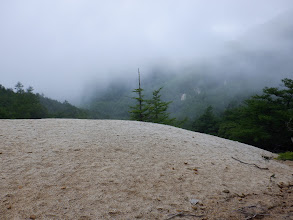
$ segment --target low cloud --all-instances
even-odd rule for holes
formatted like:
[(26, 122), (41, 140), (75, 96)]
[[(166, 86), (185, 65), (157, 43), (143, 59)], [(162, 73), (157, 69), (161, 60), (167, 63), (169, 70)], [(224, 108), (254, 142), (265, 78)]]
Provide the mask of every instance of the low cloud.
[(36, 91), (56, 99), (74, 101), (80, 98), (85, 88), (90, 82), (97, 81), (102, 88), (115, 77), (136, 77), (136, 71), (139, 66), (145, 73), (151, 70), (153, 65), (164, 64), (177, 66), (188, 63), (193, 63), (208, 57), (214, 57), (225, 52), (228, 42), (237, 40), (247, 31), (256, 26), (264, 23), (291, 8), (293, 4), (291, 0), (262, 0), (258, 1), (246, 0), (224, 0), (220, 2), (215, 0), (202, 1), (204, 0), (164, 1), (145, 0), (139, 1), (130, 0), (110, 1), (96, 1), (92, 0), (82, 1), (56, 0), (46, 1), (28, 0), (30, 1), (13, 0), (0, 2), (0, 71), (1, 79), (0, 83), (7, 87), (11, 87), (19, 81), (26, 85), (32, 85)]

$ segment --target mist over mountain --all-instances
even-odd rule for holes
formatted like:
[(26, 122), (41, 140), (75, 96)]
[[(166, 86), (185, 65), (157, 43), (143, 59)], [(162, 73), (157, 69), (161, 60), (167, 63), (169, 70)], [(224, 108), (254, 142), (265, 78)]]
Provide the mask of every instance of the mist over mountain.
[[(293, 73), (293, 64), (292, 60), (293, 52), (293, 14), (292, 10), (281, 14), (267, 22), (254, 27), (235, 40), (227, 42), (223, 47), (220, 54), (196, 59), (190, 63), (179, 64), (166, 61), (155, 65), (145, 71), (141, 71), (142, 79), (142, 85), (146, 96), (150, 96), (152, 91), (161, 87), (164, 87), (162, 91), (162, 98), (167, 101), (173, 101), (169, 110), (173, 116), (182, 119), (185, 117), (192, 119), (202, 113), (207, 106), (212, 105), (217, 112), (221, 112), (230, 106), (239, 104), (244, 99), (251, 95), (260, 92), (264, 86), (272, 86), (277, 87), (281, 79), (287, 77), (292, 77)], [(83, 105), (91, 109), (97, 109), (112, 118), (128, 118), (128, 106), (134, 102), (130, 97), (134, 96), (131, 91), (137, 87), (137, 70), (133, 68), (133, 74), (127, 74), (127, 77), (121, 78), (115, 78), (104, 87), (99, 86), (99, 82), (92, 82), (93, 86), (85, 93), (84, 97), (87, 97)]]
[[(255, 40), (256, 30), (249, 31), (254, 27), (258, 29), (263, 24), (274, 17), (293, 7), (292, 0), (224, 0), (220, 2), (216, 0), (188, 0), (179, 2), (174, 0), (167, 1), (147, 0), (119, 0), (114, 3), (110, 1), (93, 0), (83, 1), (66, 1), (54, 0), (41, 2), (37, 0), (24, 1), (20, 0), (0, 1), (0, 64), (1, 84), (7, 88), (11, 88), (19, 81), (26, 85), (32, 85), (36, 92), (47, 96), (62, 102), (66, 100), (72, 103), (77, 104), (84, 100), (89, 100), (102, 94), (113, 81), (124, 83), (134, 83), (137, 73), (136, 69), (139, 67), (143, 76), (147, 76), (157, 71), (167, 73), (186, 74), (190, 72), (203, 72), (207, 68), (206, 72), (212, 72), (220, 66), (219, 72), (226, 72), (224, 67), (224, 57), (229, 57), (225, 60), (230, 65), (231, 56), (240, 55), (234, 51), (240, 50), (243, 56), (248, 55), (259, 48), (261, 43), (264, 50), (268, 47), (277, 50), (280, 46), (285, 47), (287, 43), (283, 45), (275, 42), (283, 41), (283, 33), (278, 31), (291, 26), (290, 11), (285, 22), (268, 27), (269, 32), (261, 34), (257, 44)], [(240, 39), (246, 35), (252, 39)]]

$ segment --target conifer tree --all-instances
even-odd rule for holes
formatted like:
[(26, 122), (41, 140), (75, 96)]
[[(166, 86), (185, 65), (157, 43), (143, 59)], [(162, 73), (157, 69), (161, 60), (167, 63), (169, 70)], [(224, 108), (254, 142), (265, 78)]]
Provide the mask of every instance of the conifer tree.
[(175, 118), (169, 118), (170, 113), (167, 112), (167, 110), (172, 101), (166, 102), (162, 101), (161, 98), (160, 92), (162, 89), (162, 87), (157, 90), (155, 90), (153, 91), (153, 95), (151, 100), (147, 100), (148, 106), (147, 104), (148, 111), (148, 115), (147, 121), (153, 122), (155, 123), (168, 124), (170, 125), (174, 123), (175, 122)]
[(214, 115), (212, 106), (208, 106), (203, 114), (199, 117), (193, 122), (192, 127), (194, 131), (200, 132), (213, 135), (217, 135), (219, 127), (219, 121), (215, 115)]
[(142, 87), (141, 89), (140, 72), (138, 68), (138, 83), (139, 85), (137, 89), (136, 89), (132, 91), (138, 95), (138, 97), (133, 97), (137, 102), (138, 103), (134, 106), (130, 106), (130, 108), (133, 110), (129, 111), (130, 115), (130, 118), (133, 120), (142, 121), (146, 121), (147, 108), (146, 103), (146, 102), (143, 97), (144, 97), (142, 93), (143, 91)]
[(282, 80), (283, 84), (281, 88), (270, 87), (264, 87), (262, 95), (255, 95), (248, 99), (239, 107), (226, 111), (220, 125), (219, 136), (230, 139), (239, 141), (268, 150), (278, 152), (284, 151), (292, 149), (292, 143), (291, 139), (293, 135), (290, 129), (291, 120), (293, 117), (293, 80), (286, 78)]
[(148, 99), (144, 99), (144, 95), (142, 93), (144, 90), (141, 88), (140, 73), (138, 68), (138, 88), (132, 91), (137, 94), (138, 97), (134, 97), (132, 98), (136, 100), (136, 104), (135, 106), (131, 106), (129, 107), (133, 110), (129, 111), (130, 115), (130, 118), (133, 120), (149, 122), (164, 124), (173, 125), (175, 122), (175, 118), (169, 118), (169, 114), (171, 114), (167, 112), (168, 107), (171, 102), (162, 102), (160, 92), (162, 88), (160, 88), (157, 90), (153, 91), (153, 94), (152, 99), (146, 100)]

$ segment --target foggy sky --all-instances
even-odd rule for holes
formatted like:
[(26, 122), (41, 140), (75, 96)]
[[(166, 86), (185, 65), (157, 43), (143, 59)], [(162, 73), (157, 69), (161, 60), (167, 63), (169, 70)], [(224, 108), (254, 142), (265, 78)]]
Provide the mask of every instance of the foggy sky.
[(82, 94), (86, 86), (92, 81), (98, 81), (105, 85), (112, 77), (135, 77), (138, 66), (142, 72), (147, 72), (151, 66), (160, 63), (167, 63), (175, 65), (219, 54), (223, 51), (224, 46), (227, 42), (236, 40), (252, 28), (268, 21), (276, 16), (293, 7), (293, 0), (287, 0), (165, 0), (115, 0), (111, 1), (89, 0), (11, 0), (7, 1), (1, 0), (0, 8), (0, 84), (9, 88), (13, 88), (17, 81), (21, 81), (26, 87), (33, 86), (36, 92), (43, 93), (49, 97), (60, 100), (76, 101)]

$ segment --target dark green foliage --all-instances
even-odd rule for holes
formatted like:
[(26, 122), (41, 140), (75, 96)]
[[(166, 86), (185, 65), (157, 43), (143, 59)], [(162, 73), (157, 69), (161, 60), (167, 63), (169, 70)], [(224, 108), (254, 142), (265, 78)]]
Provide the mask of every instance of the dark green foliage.
[(195, 131), (213, 135), (217, 135), (218, 134), (219, 124), (219, 119), (215, 116), (213, 112), (213, 108), (210, 106), (209, 106), (202, 115), (195, 120), (192, 125), (193, 130)]
[(293, 152), (287, 152), (283, 153), (280, 153), (278, 157), (276, 158), (279, 160), (289, 160), (293, 161)]
[(0, 119), (30, 119), (49, 118), (47, 117), (56, 118), (89, 118), (89, 112), (85, 110), (80, 109), (72, 105), (66, 101), (63, 103), (58, 102), (58, 101), (43, 97), (38, 94), (34, 94), (31, 86), (26, 89), (26, 91), (22, 88), (24, 87), (19, 81), (15, 87), (16, 93), (11, 89), (7, 89), (0, 84)]
[(173, 125), (175, 121), (175, 118), (169, 118), (170, 113), (168, 112), (167, 111), (169, 104), (173, 103), (171, 102), (165, 102), (161, 100), (161, 97), (160, 92), (162, 88), (162, 87), (157, 90), (153, 91), (153, 95), (151, 100), (147, 100), (147, 107), (146, 105), (147, 112), (146, 117), (146, 121), (163, 124)]
[(237, 108), (232, 109), (225, 112), (219, 131), (220, 136), (250, 144), (265, 149), (273, 151), (285, 151), (293, 148), (291, 140), (293, 133), (289, 126), (292, 118), (293, 118), (293, 80), (289, 79), (282, 79), (284, 89), (276, 88), (263, 88), (263, 95), (256, 95), (245, 101), (243, 105)]
[(52, 118), (75, 118), (84, 119), (89, 118), (89, 112), (86, 110), (80, 109), (72, 105), (67, 101), (65, 101), (62, 103), (56, 100), (53, 100), (49, 98), (38, 95), (40, 102), (48, 111), (48, 113), (47, 117)]
[(138, 72), (139, 78), (138, 82), (140, 86), (136, 89), (132, 91), (137, 94), (137, 97), (133, 97), (136, 101), (136, 105), (129, 107), (133, 110), (129, 111), (130, 115), (130, 119), (140, 121), (150, 122), (163, 124), (174, 125), (175, 121), (175, 118), (169, 118), (169, 114), (171, 114), (167, 112), (168, 107), (171, 102), (162, 102), (160, 92), (162, 88), (153, 91), (152, 99), (146, 100), (148, 99), (144, 99), (144, 95), (141, 93), (144, 91), (141, 87), (140, 76), (139, 70)]
[(130, 119), (140, 121), (147, 121), (147, 114), (148, 108), (146, 102), (146, 100), (144, 100), (144, 96), (142, 95), (143, 89), (139, 88), (132, 91), (138, 95), (138, 97), (134, 97), (132, 98), (136, 100), (136, 104), (134, 106), (130, 106), (130, 108), (133, 110), (129, 111), (130, 115)]
[(29, 118), (33, 119), (42, 118), (47, 116), (47, 110), (41, 105), (37, 96), (31, 92), (34, 90), (30, 86), (25, 93), (23, 86), (19, 81), (15, 86), (16, 90), (16, 94), (12, 89), (7, 89), (0, 85), (0, 118), (5, 119), (29, 119)]
[(24, 93), (23, 87), (24, 87), (22, 83), (20, 82), (18, 82), (15, 86), (16, 92), (20, 94)]
[(148, 111), (147, 101), (145, 100), (144, 99), (144, 95), (142, 94), (143, 90), (141, 87), (140, 73), (138, 68), (138, 88), (132, 91), (137, 94), (137, 97), (134, 97), (132, 98), (136, 100), (136, 104), (135, 106), (131, 106), (129, 107), (133, 110), (129, 111), (130, 115), (130, 119), (140, 121), (147, 121), (148, 115), (147, 111)]

